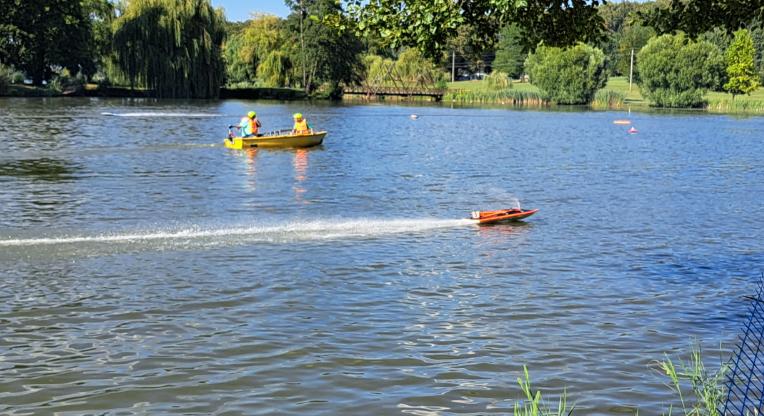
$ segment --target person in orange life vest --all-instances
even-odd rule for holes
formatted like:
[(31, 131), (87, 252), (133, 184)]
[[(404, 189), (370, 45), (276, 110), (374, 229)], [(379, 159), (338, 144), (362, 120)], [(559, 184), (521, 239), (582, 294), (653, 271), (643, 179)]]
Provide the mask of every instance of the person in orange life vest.
[(240, 133), (241, 137), (257, 136), (258, 130), (261, 126), (260, 121), (256, 118), (256, 114), (254, 111), (250, 111), (247, 116), (242, 118), (238, 127), (240, 129)]
[(308, 123), (306, 119), (304, 119), (301, 113), (295, 113), (293, 116), (295, 122), (293, 127), (292, 134), (312, 134), (312, 127)]

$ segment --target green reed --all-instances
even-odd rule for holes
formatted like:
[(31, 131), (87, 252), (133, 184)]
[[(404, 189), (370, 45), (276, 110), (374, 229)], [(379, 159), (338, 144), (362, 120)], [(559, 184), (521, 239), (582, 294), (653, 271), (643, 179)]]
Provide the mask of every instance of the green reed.
[(595, 95), (594, 100), (592, 103), (592, 107), (597, 108), (622, 108), (624, 104), (625, 100), (625, 94), (614, 90), (603, 89), (598, 91)]
[[(718, 370), (710, 372), (703, 363), (701, 349), (696, 343), (691, 349), (690, 358), (686, 363), (679, 358), (677, 366), (667, 355), (665, 360), (657, 363), (661, 371), (670, 378), (669, 387), (677, 394), (681, 407), (681, 414), (687, 416), (722, 416), (718, 410), (726, 396), (725, 378), (730, 366), (722, 362)], [(671, 416), (674, 409), (672, 404), (669, 408), (667, 416)], [(689, 398), (684, 395), (690, 393)]]
[(550, 104), (542, 98), (539, 93), (532, 91), (522, 91), (511, 89), (487, 90), (451, 90), (446, 93), (443, 98), (443, 102), (472, 103), (499, 104), (505, 105), (526, 106), (546, 106)]
[(541, 391), (533, 391), (528, 370), (524, 365), (524, 377), (518, 377), (517, 381), (521, 388), (525, 396), (525, 400), (515, 402), (513, 416), (572, 416), (575, 405), (568, 409), (567, 398), (567, 392), (563, 391), (556, 409), (551, 408), (543, 401)]
[(737, 99), (721, 98), (722, 99), (712, 98), (707, 101), (706, 109), (710, 112), (731, 113), (764, 113), (764, 100), (758, 100), (746, 99), (746, 97), (741, 97)]

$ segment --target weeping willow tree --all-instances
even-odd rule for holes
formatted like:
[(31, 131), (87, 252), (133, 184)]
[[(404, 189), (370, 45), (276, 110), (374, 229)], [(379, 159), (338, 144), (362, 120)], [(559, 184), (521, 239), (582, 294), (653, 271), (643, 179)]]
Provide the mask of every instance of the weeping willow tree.
[(224, 63), (221, 57), (221, 46), (225, 37), (223, 10), (213, 8), (208, 0), (129, 0), (124, 5), (124, 10), (114, 24), (113, 47), (116, 70), (122, 72), (122, 77), (130, 82), (131, 88), (139, 86), (154, 90), (157, 97), (176, 98), (204, 98), (217, 97), (224, 78)]
[(264, 86), (271, 87), (278, 87), (291, 84), (292, 79), (289, 77), (292, 73), (292, 63), (288, 56), (284, 51), (279, 50), (275, 50), (270, 52), (262, 58), (257, 68), (258, 78)]
[(411, 88), (419, 86), (432, 87), (442, 84), (447, 78), (446, 73), (420, 54), (416, 49), (405, 49), (395, 60), (375, 55), (367, 55), (363, 58), (364, 74), (365, 79), (363, 83), (369, 85), (390, 87), (394, 86)]

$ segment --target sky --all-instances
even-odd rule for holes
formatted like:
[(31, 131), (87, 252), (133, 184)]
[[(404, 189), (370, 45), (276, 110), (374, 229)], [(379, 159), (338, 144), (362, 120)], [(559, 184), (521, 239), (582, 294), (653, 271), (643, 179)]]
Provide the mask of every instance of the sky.
[(226, 16), (229, 21), (242, 21), (248, 19), (253, 12), (262, 12), (272, 14), (281, 17), (285, 17), (289, 14), (289, 10), (283, 0), (211, 0), (214, 7), (224, 7)]

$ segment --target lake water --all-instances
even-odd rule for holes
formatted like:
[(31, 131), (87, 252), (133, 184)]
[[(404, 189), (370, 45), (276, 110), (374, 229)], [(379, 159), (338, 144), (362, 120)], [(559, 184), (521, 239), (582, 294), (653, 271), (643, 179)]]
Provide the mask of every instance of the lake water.
[[(0, 414), (147, 414), (412, 415), (507, 414), (521, 394), (516, 381), (527, 364), (534, 383), (553, 404), (564, 387), (580, 415), (657, 414), (676, 401), (653, 364), (665, 355), (685, 354), (697, 338), (713, 367), (732, 349), (764, 261), (764, 118), (737, 119), (720, 115), (487, 109), (227, 101), (166, 101), (71, 99), (0, 99)], [(221, 145), (227, 127), (253, 108), (267, 129), (290, 127), (292, 112), (301, 111), (315, 127), (330, 131), (323, 146), (311, 149), (231, 151)], [(522, 224), (479, 227), (464, 219), (472, 210), (508, 207), (517, 203), (541, 211)], [(628, 117), (640, 132), (630, 135), (612, 120)]]

